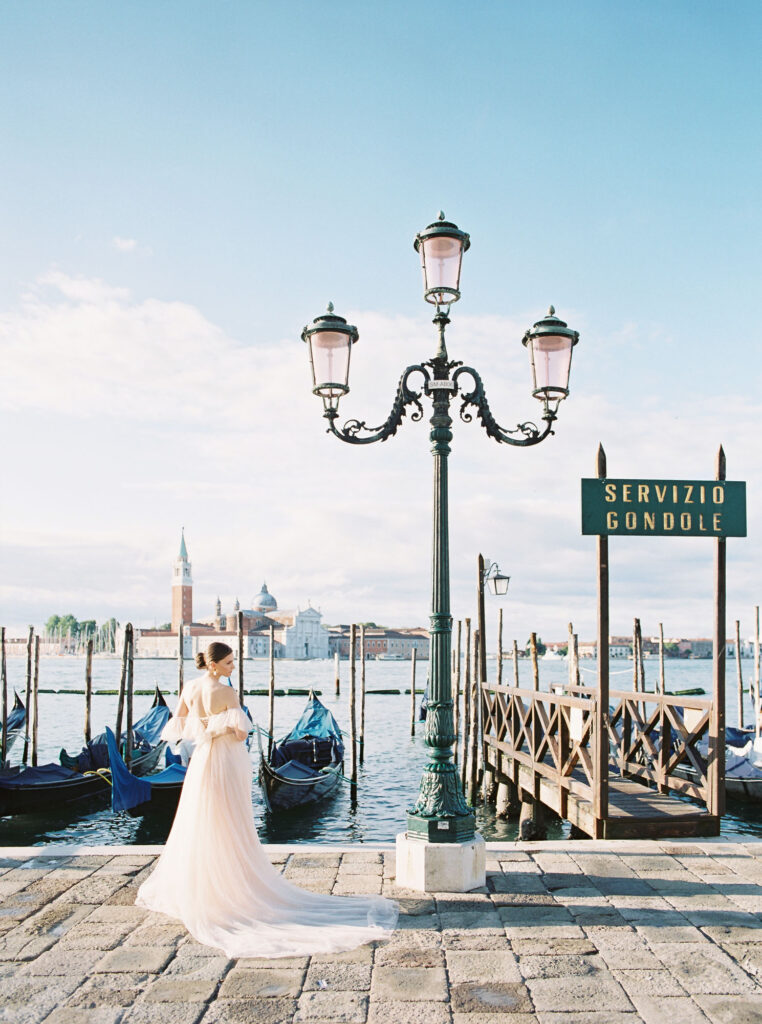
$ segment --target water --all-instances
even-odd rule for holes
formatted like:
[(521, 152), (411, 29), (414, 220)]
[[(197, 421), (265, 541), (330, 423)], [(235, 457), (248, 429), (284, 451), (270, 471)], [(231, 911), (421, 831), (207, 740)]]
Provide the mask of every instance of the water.
[[(255, 777), (251, 796), (261, 841), (269, 843), (300, 841), (335, 843), (390, 841), (405, 827), (405, 810), (415, 800), (426, 757), (422, 723), (416, 723), (416, 737), (410, 737), (410, 694), (380, 695), (367, 695), (365, 759), (359, 770), (356, 802), (351, 800), (350, 785), (343, 783), (335, 797), (289, 815), (267, 813)], [(58, 816), (49, 813), (0, 819), (0, 845), (34, 845), (55, 843), (110, 844), (162, 844), (172, 823), (165, 816), (113, 814), (105, 800), (67, 808)], [(68, 693), (40, 694), (39, 764), (57, 760), (61, 746), (76, 754), (82, 745), (84, 696)], [(341, 662), (342, 695), (334, 697), (334, 663), (328, 661), (276, 662), (276, 687), (317, 688), (344, 731), (349, 729), (348, 698), (348, 663)], [(67, 690), (84, 689), (84, 658), (51, 657), (40, 659), (40, 689)], [(176, 662), (168, 660), (135, 660), (135, 689), (150, 690), (157, 682), (173, 706), (177, 677)], [(701, 687), (711, 693), (712, 661), (669, 660), (666, 664), (667, 690)], [(366, 686), (368, 690), (410, 688), (411, 662), (366, 662)], [(724, 835), (762, 836), (762, 806), (730, 805), (722, 826)], [(275, 736), (284, 735), (298, 719), (306, 701), (302, 695), (275, 698)], [(517, 823), (497, 821), (490, 809), (477, 808), (478, 831), (488, 840), (515, 840)], [(118, 689), (120, 665), (117, 659), (98, 658), (93, 661), (93, 689)], [(117, 697), (105, 695), (92, 697), (92, 734), (115, 722)], [(266, 689), (269, 670), (267, 661), (245, 661), (245, 688)], [(565, 661), (540, 661), (541, 688), (568, 680)], [(611, 689), (632, 689), (632, 662), (611, 660)], [(25, 658), (8, 659), (9, 689), (16, 688), (23, 697), (26, 667)], [(735, 661), (728, 661), (728, 724), (736, 724)], [(256, 722), (267, 727), (267, 697), (247, 697), (247, 704)], [(139, 718), (150, 706), (152, 697), (136, 695), (134, 717)], [(653, 688), (658, 672), (658, 662), (646, 660), (647, 687)], [(581, 663), (583, 682), (595, 683), (595, 662)], [(530, 684), (531, 670), (528, 661), (519, 662), (521, 684)], [(428, 662), (418, 662), (417, 686), (423, 688)], [(569, 832), (567, 824), (551, 828), (548, 838), (561, 838)], [(745, 722), (752, 722), (752, 706), (746, 697)], [(752, 669), (752, 661), (742, 661), (746, 683)], [(185, 664), (186, 679), (197, 673), (191, 661)], [(14, 764), (21, 756), (21, 740), (11, 753)], [(504, 681), (512, 680), (512, 664), (504, 666)], [(495, 677), (496, 662), (489, 660), (488, 677)], [(251, 755), (255, 765), (258, 757), (254, 740)]]

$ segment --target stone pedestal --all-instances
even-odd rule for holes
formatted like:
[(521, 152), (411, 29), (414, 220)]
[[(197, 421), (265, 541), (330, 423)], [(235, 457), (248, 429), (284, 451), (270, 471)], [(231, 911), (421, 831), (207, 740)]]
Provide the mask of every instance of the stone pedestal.
[(469, 841), (452, 843), (434, 843), (419, 839), (409, 839), (406, 833), (399, 833), (396, 838), (396, 881), (399, 886), (423, 892), (467, 892), (486, 885), (486, 849), (484, 839), (477, 834)]

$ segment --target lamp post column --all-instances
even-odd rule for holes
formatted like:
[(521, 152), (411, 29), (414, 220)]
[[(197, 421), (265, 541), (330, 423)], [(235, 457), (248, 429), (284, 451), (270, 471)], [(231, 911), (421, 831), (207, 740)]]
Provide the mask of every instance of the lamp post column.
[(430, 653), (429, 696), (424, 741), (428, 748), (429, 760), (423, 771), (418, 799), (408, 813), (407, 834), (409, 838), (448, 843), (472, 840), (474, 836), (474, 817), (464, 799), (452, 755), (455, 738), (451, 677), (451, 633), (448, 507), (448, 459), (452, 437), (452, 421), (448, 408), (456, 385), (449, 379), (449, 369), (444, 341), (444, 328), (448, 320), (443, 312), (434, 317), (440, 331), (440, 347), (432, 364), (434, 375), (428, 386), (433, 402), (430, 437), (434, 462), (432, 580), (432, 608), (430, 624)]

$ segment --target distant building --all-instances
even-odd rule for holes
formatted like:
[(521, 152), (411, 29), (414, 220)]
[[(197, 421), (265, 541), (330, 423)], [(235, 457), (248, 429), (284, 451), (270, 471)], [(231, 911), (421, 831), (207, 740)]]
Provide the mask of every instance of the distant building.
[(174, 567), (172, 581), (172, 613), (171, 617), (172, 629), (176, 632), (182, 623), (190, 623), (192, 619), (192, 588), (191, 565), (188, 556), (183, 530), (181, 534), (181, 542), (179, 554)]
[[(248, 609), (241, 609), (237, 598), (232, 613), (224, 614), (220, 598), (216, 601), (214, 614), (205, 619), (193, 620), (192, 581), (191, 567), (183, 530), (179, 554), (173, 570), (171, 600), (172, 616), (170, 629), (135, 629), (135, 656), (149, 658), (177, 658), (179, 651), (179, 633), (182, 625), (183, 658), (191, 658), (215, 641), (226, 642), (237, 652), (238, 636), (238, 621), (240, 615), (244, 642), (244, 658), (264, 658), (270, 656), (271, 630), (274, 657), (297, 659), (327, 658), (329, 654), (329, 632), (322, 624), (322, 612), (309, 606), (305, 610), (279, 611), (277, 601), (264, 583)], [(123, 645), (123, 628), (117, 631), (117, 651)]]
[[(366, 660), (376, 658), (380, 660), (411, 660), (413, 648), (419, 661), (429, 659), (430, 644), (428, 631), (421, 627), (392, 629), (376, 627), (366, 627), (365, 634), (364, 656)], [(332, 656), (338, 651), (340, 658), (348, 658), (350, 651), (350, 625), (342, 625), (328, 627), (329, 639), (329, 651)], [(360, 631), (358, 626), (356, 636), (355, 649), (356, 658), (360, 658)]]
[(609, 658), (628, 658), (632, 656), (632, 637), (612, 636), (609, 640)]

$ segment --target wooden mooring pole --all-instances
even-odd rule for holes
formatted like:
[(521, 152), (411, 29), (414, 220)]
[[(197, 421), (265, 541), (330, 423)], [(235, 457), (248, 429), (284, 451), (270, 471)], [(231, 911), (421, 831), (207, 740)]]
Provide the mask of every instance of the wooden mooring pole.
[(126, 719), (125, 730), (126, 734), (125, 751), (125, 764), (129, 769), (132, 763), (133, 743), (133, 705), (134, 683), (134, 631), (130, 625), (128, 650), (126, 696)]
[(743, 680), (741, 656), (740, 620), (735, 620), (735, 649), (737, 673), (738, 713), (738, 727), (744, 729), (743, 684)]
[[(593, 753), (593, 778), (594, 782), (593, 813), (595, 821), (603, 821), (608, 815), (609, 745), (609, 565), (608, 536), (599, 534), (596, 538), (597, 560), (597, 599), (598, 603), (596, 648), (598, 676), (598, 691), (596, 696)], [(606, 454), (600, 443), (596, 457), (596, 475), (600, 480), (607, 476)], [(603, 838), (597, 835), (592, 838)]]
[(357, 755), (356, 710), (356, 649), (357, 631), (355, 623), (350, 625), (350, 663), (349, 696), (350, 737), (351, 751), (351, 775), (352, 785), (356, 785), (358, 764)]
[(338, 650), (336, 650), (334, 656), (335, 685), (335, 696), (340, 697), (340, 655)]
[(267, 742), (268, 756), (269, 761), (274, 743), (274, 701), (275, 679), (275, 668), (274, 663), (275, 659), (274, 644), (274, 625), (271, 624), (269, 628), (269, 660), (268, 703), (268, 738)]
[(184, 683), (184, 623), (181, 621), (178, 628), (178, 660), (177, 664), (178, 670), (178, 696), (182, 694)]
[(463, 689), (463, 721), (462, 738), (461, 779), (461, 787), (465, 793), (466, 787), (468, 760), (470, 724), (470, 679), (471, 622), (470, 618), (465, 618), (465, 656), (464, 660), (465, 670), (465, 675)]
[(466, 799), (473, 806), (477, 799), (478, 793), (478, 751), (479, 729), (479, 706), (478, 695), (480, 687), (479, 649), (480, 645), (478, 629), (474, 631), (471, 655), (473, 659), (473, 674), (469, 691), (470, 717), (470, 725), (468, 755), (468, 768)]
[(663, 696), (665, 692), (665, 660), (663, 624), (659, 622), (659, 694)]
[(519, 668), (518, 661), (519, 663), (518, 646), (517, 642), (514, 638), (513, 643), (512, 654), (513, 666), (514, 686), (519, 688)]
[[(709, 758), (707, 767), (709, 796), (708, 807), (710, 814), (720, 816), (725, 812), (725, 700), (726, 666), (726, 538), (716, 538), (715, 545), (713, 654), (713, 693), (709, 733)], [(726, 460), (724, 450), (721, 445), (717, 454), (715, 467), (717, 481), (726, 480)]]
[(486, 801), (488, 792), (491, 792), (491, 777), (487, 779), (485, 769), (482, 730), (482, 725), (484, 717), (484, 704), (487, 699), (485, 693), (487, 682), (486, 649), (486, 624), (484, 590), (484, 576), (485, 564), (483, 556), (479, 553), (478, 560), (478, 576), (477, 587), (478, 609), (478, 642), (476, 653), (478, 664), (478, 672), (476, 676), (476, 718), (477, 722), (476, 739), (476, 786), (482, 785), (482, 798)]
[(415, 737), (416, 729), (416, 658), (417, 652), (415, 647), (411, 652), (411, 694), (410, 717), (410, 735)]
[(503, 656), (503, 608), (498, 609), (498, 625), (497, 648), (497, 684), (502, 686)]
[(34, 666), (32, 696), (32, 724), (31, 747), (31, 766), (37, 767), (38, 747), (38, 731), (39, 709), (38, 693), (39, 689), (39, 667), (40, 645), (40, 636), (35, 634), (34, 643)]
[(577, 687), (581, 686), (580, 660), (579, 657), (579, 638), (577, 633), (573, 633), (572, 642), (574, 665), (574, 682)]
[(115, 727), (115, 737), (118, 749), (121, 741), (122, 725), (126, 689), (127, 667), (129, 644), (129, 635), (132, 629), (132, 625), (128, 623), (125, 627), (123, 643), (123, 648), (121, 664), (121, 670), (117, 712)]
[(638, 638), (638, 660), (639, 682), (639, 688), (641, 692), (646, 692), (646, 686), (644, 660), (644, 650), (641, 624), (640, 619), (637, 620)]
[(25, 766), (28, 762), (30, 735), (31, 694), (33, 659), (33, 649), (34, 627), (29, 625), (27, 645), (27, 664), (25, 698), (26, 713), (25, 722), (25, 733), (22, 762)]
[(85, 744), (89, 743), (92, 737), (91, 732), (92, 681), (92, 670), (93, 642), (92, 639), (88, 641), (86, 657), (85, 676), (85, 705), (84, 736)]
[(360, 684), (360, 718), (359, 741), (359, 763), (363, 765), (364, 759), (365, 710), (366, 682), (366, 663), (365, 640), (365, 626), (361, 624), (360, 631), (360, 643), (361, 661)]
[(530, 636), (530, 652), (533, 677), (533, 689), (538, 692), (539, 689), (539, 671), (537, 645), (537, 634), (533, 631)]
[(243, 708), (244, 700), (244, 642), (243, 619), (243, 612), (239, 610), (237, 616), (238, 665), (238, 691), (239, 703)]

